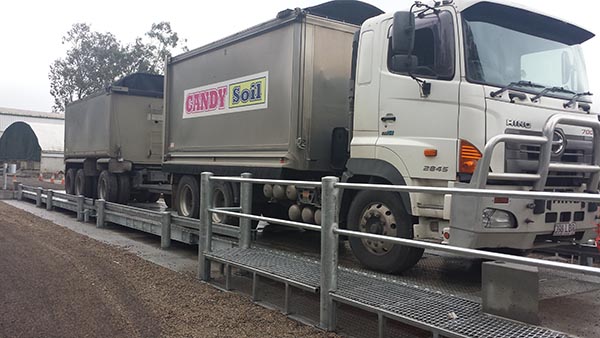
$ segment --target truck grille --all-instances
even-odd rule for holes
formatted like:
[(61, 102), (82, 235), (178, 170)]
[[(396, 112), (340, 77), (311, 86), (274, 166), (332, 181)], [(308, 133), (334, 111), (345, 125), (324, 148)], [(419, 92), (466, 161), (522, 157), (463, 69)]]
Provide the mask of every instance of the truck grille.
[[(536, 173), (538, 169), (540, 150), (540, 145), (505, 142), (505, 171), (511, 173)], [(553, 155), (551, 161), (559, 163), (567, 163), (592, 164), (593, 137), (566, 135), (566, 147), (563, 153), (559, 156)], [(549, 172), (547, 185), (556, 186), (579, 186), (588, 175), (582, 173), (568, 172)], [(541, 132), (507, 129), (505, 134), (512, 134), (538, 136), (542, 136)]]

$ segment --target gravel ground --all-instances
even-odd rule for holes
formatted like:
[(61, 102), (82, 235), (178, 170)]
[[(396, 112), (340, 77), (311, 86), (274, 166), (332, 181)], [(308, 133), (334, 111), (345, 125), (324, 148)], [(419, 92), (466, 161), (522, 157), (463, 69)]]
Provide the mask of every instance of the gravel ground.
[(0, 337), (233, 337), (338, 337), (291, 320), (279, 313), (253, 304), (244, 296), (221, 292), (189, 275), (178, 273), (148, 262), (121, 249), (104, 244), (0, 202), (0, 328)]

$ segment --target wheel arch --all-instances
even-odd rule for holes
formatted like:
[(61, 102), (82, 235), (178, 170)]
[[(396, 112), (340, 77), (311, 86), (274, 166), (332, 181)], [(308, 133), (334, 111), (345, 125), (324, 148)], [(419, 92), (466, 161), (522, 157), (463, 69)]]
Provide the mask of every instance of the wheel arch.
[[(342, 182), (347, 183), (389, 184), (407, 186), (406, 181), (399, 171), (392, 165), (385, 161), (377, 159), (368, 159), (349, 159), (346, 166), (347, 168), (342, 177)], [(341, 191), (340, 218), (340, 226), (346, 229), (347, 216), (349, 209), (351, 203), (358, 190), (350, 189), (346, 189)], [(411, 215), (411, 202), (409, 193), (405, 192), (399, 192), (402, 203), (407, 213)]]

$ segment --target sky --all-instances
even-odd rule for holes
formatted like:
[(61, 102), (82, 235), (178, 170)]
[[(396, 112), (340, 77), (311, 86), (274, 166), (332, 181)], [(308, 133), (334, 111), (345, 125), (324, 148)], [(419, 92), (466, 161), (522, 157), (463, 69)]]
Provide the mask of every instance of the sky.
[[(52, 110), (53, 99), (49, 93), (50, 85), (48, 78), (49, 66), (54, 60), (65, 56), (66, 48), (61, 42), (62, 38), (74, 23), (88, 23), (96, 31), (113, 33), (122, 42), (129, 43), (149, 30), (153, 22), (169, 21), (174, 31), (187, 40), (187, 47), (193, 49), (257, 24), (272, 19), (281, 10), (288, 8), (303, 8), (322, 3), (326, 0), (261, 0), (249, 1), (237, 0), (205, 1), (108, 0), (92, 2), (80, 0), (54, 0), (4, 1), (0, 6), (0, 107), (5, 107), (48, 112)], [(513, 3), (522, 4), (581, 26), (600, 35), (600, 21), (591, 5), (597, 2), (589, 0), (511, 0)], [(582, 45), (586, 59), (591, 92), (600, 94), (600, 37), (595, 37)], [(403, 9), (413, 2), (406, 0), (364, 0), (388, 13)]]

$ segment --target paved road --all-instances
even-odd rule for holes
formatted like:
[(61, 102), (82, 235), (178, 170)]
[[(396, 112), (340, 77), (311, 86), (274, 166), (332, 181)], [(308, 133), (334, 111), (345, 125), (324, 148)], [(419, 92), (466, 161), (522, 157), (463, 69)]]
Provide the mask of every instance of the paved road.
[(242, 296), (220, 292), (190, 276), (171, 271), (143, 260), (135, 255), (78, 234), (6, 204), (0, 202), (0, 337), (237, 337), (319, 337), (334, 336), (295, 322), (276, 312), (256, 306)]

